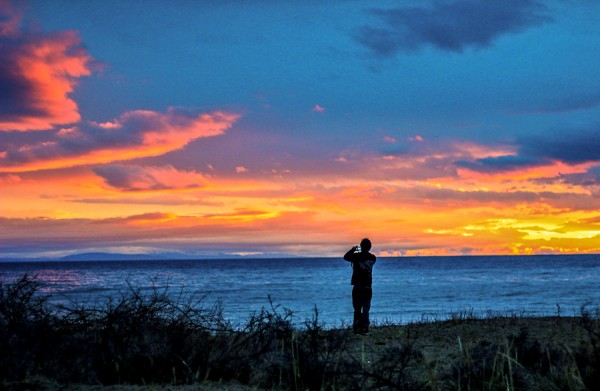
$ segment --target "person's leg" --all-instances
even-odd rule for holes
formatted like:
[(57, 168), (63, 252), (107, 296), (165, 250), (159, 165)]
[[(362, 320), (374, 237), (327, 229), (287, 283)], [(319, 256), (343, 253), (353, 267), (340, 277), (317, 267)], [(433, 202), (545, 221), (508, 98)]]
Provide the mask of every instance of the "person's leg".
[(353, 287), (352, 294), (352, 302), (354, 310), (353, 329), (354, 333), (360, 332), (360, 326), (362, 314), (362, 300), (360, 289), (361, 288)]
[(364, 332), (368, 332), (370, 323), (369, 315), (370, 311), (372, 295), (372, 288), (365, 288), (362, 297), (362, 303), (361, 301), (362, 307), (361, 321), (362, 327)]

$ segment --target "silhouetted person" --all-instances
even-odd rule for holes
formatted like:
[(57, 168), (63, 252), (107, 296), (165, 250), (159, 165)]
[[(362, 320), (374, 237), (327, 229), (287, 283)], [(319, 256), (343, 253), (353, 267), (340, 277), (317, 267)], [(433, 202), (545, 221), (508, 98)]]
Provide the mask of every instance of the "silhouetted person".
[(352, 301), (354, 309), (354, 314), (353, 329), (355, 334), (364, 334), (368, 333), (370, 321), (369, 316), (372, 294), (372, 268), (376, 261), (376, 256), (369, 252), (372, 246), (371, 241), (365, 238), (361, 241), (360, 246), (354, 246), (344, 255), (344, 259), (352, 264), (353, 272), (351, 282), (353, 286), (352, 295)]

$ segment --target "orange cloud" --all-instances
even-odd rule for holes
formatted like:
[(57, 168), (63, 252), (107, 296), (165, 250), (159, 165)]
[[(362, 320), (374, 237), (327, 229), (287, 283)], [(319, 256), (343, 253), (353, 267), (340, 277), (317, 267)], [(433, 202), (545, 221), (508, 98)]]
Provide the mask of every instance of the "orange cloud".
[(3, 102), (0, 106), (0, 131), (22, 131), (50, 129), (54, 126), (78, 122), (80, 118), (77, 104), (68, 96), (74, 89), (78, 78), (90, 75), (93, 60), (81, 45), (81, 41), (77, 33), (72, 31), (48, 34), (38, 33), (24, 33), (19, 30), (21, 15), (4, 3), (0, 8), (0, 61), (0, 86), (3, 96)]
[(140, 215), (135, 215), (124, 218), (107, 219), (98, 221), (100, 224), (121, 223), (127, 225), (142, 226), (163, 224), (167, 224), (172, 221), (177, 219), (179, 217), (173, 213), (167, 213), (155, 212), (153, 213), (147, 213)]
[(18, 183), (22, 181), (22, 178), (16, 175), (11, 174), (7, 174), (5, 175), (0, 175), (0, 184), (14, 184)]
[(112, 122), (101, 123), (87, 122), (55, 132), (51, 139), (32, 144), (25, 144), (5, 151), (4, 156), (0, 156), (0, 170), (7, 172), (21, 172), (45, 169), (52, 169), (95, 164), (102, 164), (164, 154), (183, 147), (191, 141), (199, 138), (220, 135), (234, 123), (239, 115), (221, 112), (194, 114), (170, 107), (166, 113), (141, 110), (128, 112)]
[[(85, 167), (67, 171), (21, 174), (22, 180), (5, 176), (10, 183), (3, 184), (3, 216), (0, 220), (0, 250), (10, 254), (25, 246), (32, 250), (66, 248), (70, 250), (130, 246), (140, 249), (166, 249), (230, 251), (254, 251), (337, 256), (348, 244), (365, 236), (372, 237), (378, 254), (431, 255), (539, 253), (556, 252), (593, 252), (600, 248), (600, 223), (598, 203), (592, 195), (578, 194), (490, 191), (463, 191), (408, 182), (395, 184), (378, 181), (343, 181), (283, 179), (225, 179), (212, 176), (207, 185), (178, 191), (160, 191), (161, 185), (181, 186), (203, 179), (198, 173), (177, 170), (169, 166), (147, 167), (114, 164), (102, 178), (113, 181), (110, 187), (102, 184), (99, 177)], [(581, 203), (589, 207), (587, 211), (551, 206), (558, 202)], [(181, 176), (168, 183), (168, 175)], [(60, 178), (70, 172), (72, 178)], [(135, 188), (146, 191), (126, 191)]]
[[(501, 171), (497, 172), (480, 172), (464, 168), (458, 168), (457, 172), (459, 176), (464, 183), (478, 184), (480, 186), (484, 186), (488, 189), (496, 189), (500, 191), (512, 191), (524, 189), (528, 192), (532, 193), (542, 193), (551, 191), (565, 195), (563, 196), (580, 193), (587, 194), (590, 192), (583, 186), (576, 186), (561, 183), (560, 178), (575, 174), (584, 174), (596, 165), (593, 163), (569, 164), (558, 161), (547, 161), (545, 164), (534, 167), (524, 167), (505, 172)], [(550, 180), (555, 177), (554, 181)]]

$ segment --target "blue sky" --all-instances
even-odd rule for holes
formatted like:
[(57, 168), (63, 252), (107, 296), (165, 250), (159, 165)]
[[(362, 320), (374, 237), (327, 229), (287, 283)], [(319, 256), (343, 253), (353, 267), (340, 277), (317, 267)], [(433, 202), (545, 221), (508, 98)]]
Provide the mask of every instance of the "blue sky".
[[(598, 74), (600, 45), (596, 20), (600, 5), (584, 1), (535, 2), (531, 1), (361, 2), (343, 1), (325, 5), (318, 2), (167, 2), (153, 1), (145, 3), (108, 1), (58, 2), (32, 2), (27, 17), (38, 21), (48, 30), (77, 30), (88, 50), (104, 66), (102, 71), (83, 81), (74, 94), (84, 118), (101, 121), (118, 117), (126, 109), (164, 110), (167, 106), (224, 107), (244, 111), (247, 124), (270, 133), (288, 132), (331, 133), (348, 138), (380, 138), (377, 132), (403, 135), (412, 131), (433, 137), (462, 136), (492, 142), (510, 140), (524, 132), (543, 133), (554, 127), (586, 125), (594, 121), (600, 99)], [(377, 50), (377, 32), (390, 34), (389, 50)], [(425, 34), (437, 27), (440, 36), (453, 35), (449, 44)], [(475, 24), (472, 31), (459, 25), (488, 16), (490, 23)], [(393, 27), (404, 19), (418, 21), (404, 28)], [(310, 110), (317, 104), (326, 109), (320, 117)]]

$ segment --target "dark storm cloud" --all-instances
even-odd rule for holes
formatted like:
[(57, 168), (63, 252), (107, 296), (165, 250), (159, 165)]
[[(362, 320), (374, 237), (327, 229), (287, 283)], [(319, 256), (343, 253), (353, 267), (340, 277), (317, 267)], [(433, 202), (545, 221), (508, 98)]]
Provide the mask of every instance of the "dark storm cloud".
[(458, 0), (453, 2), (435, 1), (424, 7), (377, 9), (371, 11), (379, 20), (381, 24), (363, 26), (356, 35), (357, 41), (379, 55), (387, 58), (400, 51), (416, 51), (428, 45), (433, 46), (442, 50), (459, 52), (469, 47), (483, 48), (490, 46), (495, 39), (504, 34), (519, 32), (550, 20), (543, 13), (545, 6), (534, 0), (514, 0), (498, 1), (476, 0)]
[(558, 161), (568, 164), (577, 164), (600, 161), (600, 127), (593, 128), (565, 130), (558, 132), (548, 132), (540, 136), (530, 137), (524, 137), (517, 141), (517, 154), (495, 157), (488, 157), (472, 161), (460, 160), (454, 162), (457, 166), (480, 172), (486, 172), (490, 173), (510, 171), (549, 164), (553, 161)]

